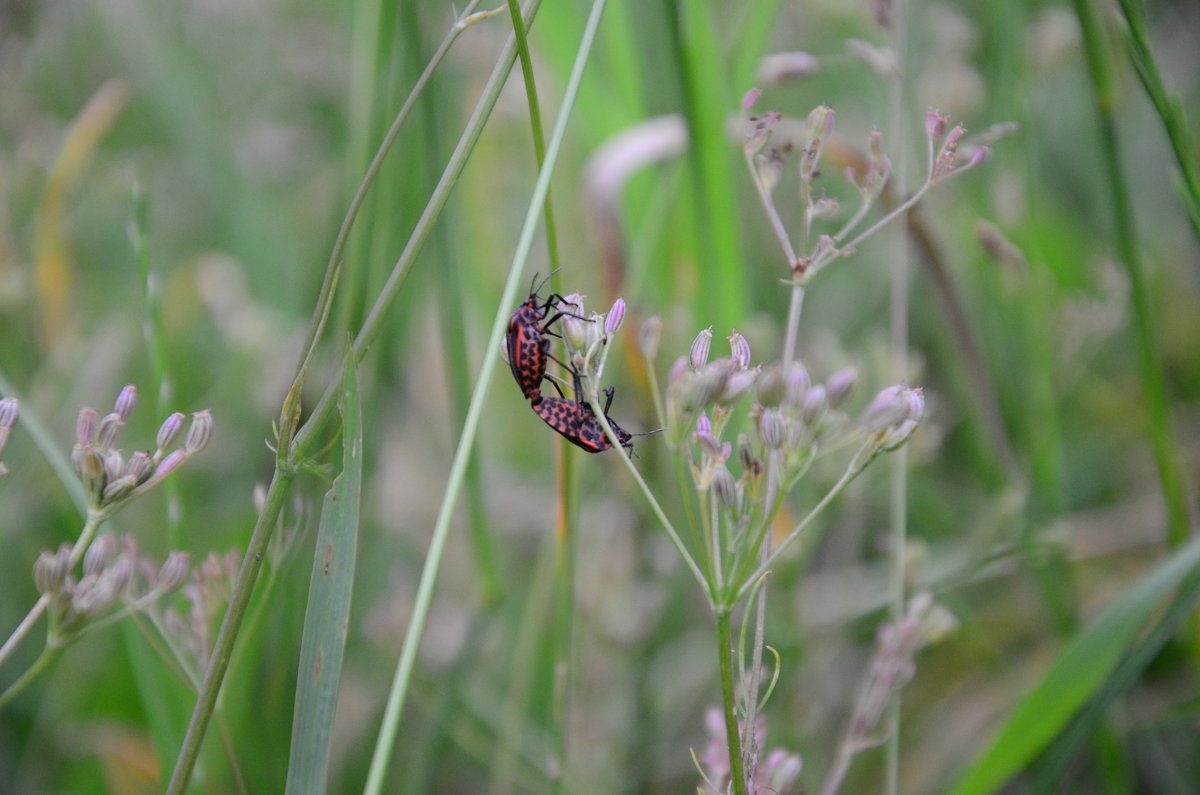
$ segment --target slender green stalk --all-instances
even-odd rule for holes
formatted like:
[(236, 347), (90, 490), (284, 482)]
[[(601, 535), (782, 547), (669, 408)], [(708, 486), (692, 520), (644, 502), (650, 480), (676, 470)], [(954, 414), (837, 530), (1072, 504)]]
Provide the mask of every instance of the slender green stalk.
[(774, 562), (827, 506), (837, 496), (864, 470), (866, 462), (860, 461), (861, 454), (866, 450), (869, 443), (864, 443), (836, 484), (834, 485), (760, 565), (750, 577), (746, 579), (737, 592), (733, 601), (738, 602), (754, 587), (754, 583), (762, 576), (767, 573)]
[[(890, 354), (893, 377), (898, 384), (908, 380), (908, 319), (911, 263), (903, 226), (891, 229), (892, 242), (887, 259), (890, 264)], [(891, 576), (889, 586), (892, 622), (900, 622), (904, 612), (907, 533), (907, 445), (893, 452), (890, 471), (889, 521), (891, 540)], [(908, 169), (907, 126), (905, 122), (906, 82), (901, 79), (889, 82), (889, 115), (897, 158), (893, 174), (901, 189), (906, 185)], [(897, 688), (885, 717), (884, 792), (893, 795), (899, 790), (901, 694)], [(892, 50), (897, 54), (899, 75), (907, 75), (908, 18), (909, 8), (908, 0), (895, 0), (892, 11)]]
[(1193, 141), (1193, 128), (1189, 127), (1178, 93), (1169, 92), (1157, 67), (1145, 27), (1144, 13), (1140, 0), (1117, 0), (1127, 25), (1128, 43), (1131, 58), (1143, 87), (1162, 121), (1180, 172), (1180, 188), (1183, 200), (1194, 234), (1200, 237), (1200, 165)]
[[(307, 336), (293, 382), (282, 408), (280, 421), (281, 435), (279, 449), (281, 456), (291, 441), (291, 432), (299, 418), (301, 386), (319, 344), (321, 336), (332, 310), (337, 286), (340, 279), (343, 255), (350, 231), (367, 194), (400, 130), (432, 76), (459, 35), (469, 26), (492, 15), (495, 11), (472, 13), (480, 0), (472, 0), (457, 18), (413, 87), (377, 149), (349, 205), (331, 251)], [(320, 424), (323, 428), (333, 407), (328, 401), (336, 392), (341, 377), (330, 381), (321, 404), (324, 410)], [(431, 201), (421, 219), (425, 221), (433, 207), (432, 217), (437, 218), (445, 199), (439, 203)], [(359, 361), (366, 346), (359, 347), (356, 343), (354, 363)], [(482, 128), (481, 120), (478, 131), (467, 151), (471, 150)], [(395, 297), (394, 293), (387, 299), (386, 308), (390, 306)], [(477, 122), (479, 107), (470, 122)], [(458, 171), (447, 187), (456, 183)], [(491, 104), (482, 118), (490, 115)], [(409, 245), (418, 234), (415, 229)], [(378, 299), (372, 311), (381, 306)], [(462, 150), (462, 140), (455, 156)], [(377, 318), (376, 323), (382, 325), (382, 318)], [(446, 182), (445, 174), (439, 188)], [(392, 278), (400, 266), (393, 269)], [(508, 73), (506, 68), (503, 73), (506, 78)], [(420, 250), (420, 243), (413, 254)]]
[(742, 746), (737, 715), (735, 687), (732, 660), (734, 651), (731, 641), (730, 623), (731, 619), (730, 610), (724, 606), (715, 610), (719, 664), (727, 744), (729, 753), (730, 772), (733, 791), (738, 795), (747, 795), (747, 785), (743, 762)]
[(0, 695), (0, 711), (55, 661), (61, 654), (65, 647), (57, 644), (48, 644), (42, 650), (35, 662), (15, 681)]
[(1121, 153), (1116, 126), (1116, 98), (1101, 21), (1094, 5), (1088, 0), (1073, 0), (1083, 35), (1086, 56), (1095, 94), (1102, 151), (1101, 160), (1105, 173), (1114, 215), (1114, 234), (1117, 253), (1129, 279), (1134, 331), (1144, 399), (1149, 419), (1149, 434), (1166, 504), (1169, 540), (1177, 548), (1188, 539), (1189, 529), (1186, 496), (1173, 442), (1161, 360), (1156, 345), (1156, 334), (1150, 295), (1145, 281), (1128, 188), (1120, 167)]
[[(397, 730), (420, 640), (423, 634), (449, 528), (468, 459), (472, 451), (480, 417), (498, 357), (485, 355), (455, 455), (446, 489), (433, 532), (403, 648), (396, 671), (364, 791), (370, 795), (377, 795), (380, 791)], [(538, 176), (522, 230), (485, 350), (498, 350), (511, 306), (516, 302), (523, 267), (530, 253), (545, 197), (591, 48), (607, 0), (595, 0), (580, 43), (577, 58), (564, 94), (563, 103), (547, 148), (545, 164)], [(506, 55), (511, 58), (516, 47), (506, 47)]]
[(276, 469), (266, 494), (263, 507), (257, 521), (231, 593), (229, 604), (222, 622), (197, 696), (197, 700), (166, 792), (170, 795), (182, 795), (191, 777), (208, 724), (211, 719), (237, 636), (247, 609), (276, 522), (296, 473), (292, 470)]

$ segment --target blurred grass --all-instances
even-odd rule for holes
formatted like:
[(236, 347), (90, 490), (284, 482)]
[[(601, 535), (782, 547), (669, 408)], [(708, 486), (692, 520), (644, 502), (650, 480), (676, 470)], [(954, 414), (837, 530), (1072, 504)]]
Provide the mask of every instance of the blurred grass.
[[(128, 0), (62, 5), (26, 3), (0, 9), (0, 367), (21, 395), (23, 416), (4, 454), (0, 628), (13, 627), (36, 597), (28, 571), (38, 551), (71, 536), (78, 518), (24, 424), (36, 415), (66, 452), (79, 405), (102, 405), (130, 380), (149, 398), (156, 376), (141, 334), (146, 313), (139, 259), (124, 236), (135, 178), (146, 193), (145, 248), (161, 281), (161, 347), (176, 388), (162, 411), (213, 408), (218, 430), (212, 446), (178, 478), (181, 543), (195, 554), (244, 546), (253, 520), (252, 487), (268, 475), (270, 424), (289, 379), (341, 213), (395, 107), (452, 18), (445, 2), (156, 6)], [(921, 544), (909, 577), (936, 584), (964, 628), (924, 656), (904, 701), (901, 791), (942, 791), (1046, 672), (1079, 623), (1130, 591), (1166, 553), (1166, 519), (1145, 431), (1126, 279), (1116, 270), (1098, 149), (1078, 29), (1056, 4), (913, 7), (911, 140), (929, 106), (953, 113), (975, 132), (1003, 119), (1021, 122), (1020, 137), (999, 142), (985, 168), (934, 194), (923, 209), (990, 368), (1017, 469), (1030, 480), (1029, 502), (1008, 510), (1010, 475), (998, 462), (922, 261), (913, 264), (913, 381), (927, 388), (931, 414), (910, 455), (909, 533)], [(553, 183), (566, 291), (581, 290), (596, 307), (624, 293), (633, 321), (658, 312), (665, 320), (660, 377), (701, 327), (746, 332), (758, 361), (774, 356), (787, 302), (777, 251), (722, 128), (766, 51), (805, 49), (824, 58), (812, 79), (768, 89), (761, 104), (800, 118), (819, 101), (838, 110), (837, 138), (853, 148), (887, 116), (881, 80), (844, 53), (844, 38), (883, 39), (858, 8), (761, 2), (742, 5), (611, 4)], [(513, 79), (362, 372), (365, 436), (362, 546), (331, 758), (331, 792), (361, 789), (385, 691), (474, 373), (485, 355), (481, 345), (535, 176), (521, 81)], [(470, 524), (485, 531), (507, 590), (484, 622), (480, 594), (496, 592), (456, 528), (392, 768), (403, 791), (545, 790), (554, 673), (552, 571), (553, 442), (508, 384), (493, 390), (483, 419)], [(569, 735), (562, 780), (599, 791), (685, 791), (695, 784), (687, 747), (704, 748), (703, 707), (717, 700), (707, 617), (614, 460), (582, 457)], [(52, 674), (0, 715), (0, 791), (122, 792), (138, 756), (116, 753), (115, 731), (161, 767), (174, 758), (191, 695), (168, 680), (140, 633), (128, 630), (70, 648)], [(810, 788), (821, 779), (883, 603), (864, 598), (887, 583), (878, 550), (888, 502), (882, 477), (870, 476), (828, 517), (821, 545), (777, 573), (766, 636), (784, 654), (783, 678), (767, 711), (769, 743), (802, 752)], [(1167, 177), (1176, 160), (1124, 54), (1113, 50), (1114, 109), (1146, 273), (1147, 304), (1160, 331), (1164, 388), (1190, 507), (1194, 509), (1200, 388), (1195, 237)], [(472, 29), (441, 71), (388, 163), (351, 242), (333, 339), (348, 328), (393, 265), (508, 30), (504, 16)], [(248, 792), (278, 790), (284, 781), (312, 540), (254, 603), (263, 616), (240, 649), (221, 704)], [(1060, 791), (1090, 791), (1128, 776), (1143, 792), (1170, 773), (1197, 787), (1200, 772), (1181, 750), (1196, 745), (1191, 663), (1168, 644), (1122, 694), (1118, 719), (1103, 720), (1104, 740), (1075, 746)], [(864, 366), (867, 393), (886, 374), (886, 248), (870, 244), (813, 286), (802, 323), (801, 356), (818, 378), (849, 361)], [(603, 271), (582, 182), (584, 163), (600, 144), (638, 121), (673, 112), (692, 125), (693, 150), (633, 176), (618, 205), (624, 270)], [(127, 103), (61, 206), (55, 238), (72, 276), (70, 309), (51, 342), (39, 331), (51, 305), (37, 293), (39, 209), (72, 122), (107, 79), (127, 86)], [(546, 114), (555, 112), (587, 9), (584, 3), (546, 3), (529, 37)], [(1148, 6), (1145, 37), (1182, 109), (1195, 119), (1200, 65), (1179, 39), (1200, 29), (1192, 8)], [(637, 430), (655, 427), (631, 348), (622, 348), (609, 369), (619, 390), (613, 417)], [(165, 503), (155, 495), (120, 517), (147, 549), (167, 549)], [(669, 503), (676, 492), (665, 452), (649, 436), (637, 462)], [(1021, 262), (997, 261), (976, 240), (979, 218), (993, 222), (1024, 255)], [(199, 787), (223, 792), (235, 786), (214, 731)], [(868, 752), (856, 764), (846, 791), (874, 790), (881, 760)], [(146, 399), (126, 433), (148, 444), (159, 419)], [(314, 392), (336, 362), (332, 349), (315, 363)], [(308, 477), (300, 491), (313, 504), (326, 484)], [(1127, 652), (1112, 635), (1097, 641), (1103, 654)], [(1129, 767), (1091, 765), (1103, 749)], [(21, 671), (17, 659), (0, 669), (5, 684)]]

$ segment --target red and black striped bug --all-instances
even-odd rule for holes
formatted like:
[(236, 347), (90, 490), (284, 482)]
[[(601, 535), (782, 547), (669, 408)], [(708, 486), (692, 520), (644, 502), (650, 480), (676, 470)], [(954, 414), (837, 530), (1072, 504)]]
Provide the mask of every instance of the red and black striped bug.
[[(562, 398), (546, 397), (532, 405), (533, 410), (548, 425), (573, 444), (590, 453), (599, 453), (614, 447), (588, 403)], [(614, 396), (614, 387), (604, 390), (605, 398), (604, 413), (622, 448), (633, 454), (632, 436), (659, 432), (654, 431), (643, 434), (633, 434), (620, 427), (608, 414)], [(578, 376), (575, 372), (576, 394), (579, 394)]]
[(550, 294), (543, 303), (537, 294), (544, 284), (545, 280), (535, 288), (531, 283), (531, 292), (510, 318), (506, 336), (506, 344), (510, 369), (524, 396), (536, 407), (543, 399), (540, 390), (540, 385), (545, 376), (548, 359), (558, 360), (549, 353), (550, 343), (547, 335), (556, 335), (548, 328), (563, 316), (587, 319), (558, 309), (548, 320), (544, 319), (552, 307), (565, 299), (556, 293)]

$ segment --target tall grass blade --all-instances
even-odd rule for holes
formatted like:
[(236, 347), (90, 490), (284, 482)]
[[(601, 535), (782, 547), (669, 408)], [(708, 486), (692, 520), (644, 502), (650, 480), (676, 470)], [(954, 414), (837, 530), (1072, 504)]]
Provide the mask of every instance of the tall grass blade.
[(1055, 739), (1084, 703), (1104, 685), (1149, 618), (1169, 592), (1200, 567), (1200, 539), (1181, 548), (1132, 588), (1116, 599), (1093, 623), (1070, 642), (1038, 685), (1017, 706), (995, 739), (950, 792), (954, 795), (970, 795), (995, 792), (1015, 774), (1024, 768)]
[(331, 737), (347, 633), (357, 551), (362, 479), (362, 420), (356, 368), (348, 361), (344, 369), (341, 400), (343, 462), (342, 471), (325, 497), (318, 531), (301, 647), (287, 784), (287, 793), (317, 793), (326, 791)]

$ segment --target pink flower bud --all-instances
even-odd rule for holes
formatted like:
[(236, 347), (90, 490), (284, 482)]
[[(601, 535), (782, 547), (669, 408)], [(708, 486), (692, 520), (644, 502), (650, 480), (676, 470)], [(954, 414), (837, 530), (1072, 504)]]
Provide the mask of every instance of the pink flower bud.
[(925, 129), (927, 136), (936, 140), (940, 139), (945, 132), (947, 123), (947, 119), (934, 111), (928, 111), (926, 118)]
[(164, 451), (170, 447), (182, 428), (183, 422), (186, 416), (181, 412), (175, 412), (168, 417), (161, 425), (156, 438), (157, 450)]
[(711, 325), (699, 333), (692, 344), (689, 355), (689, 362), (693, 370), (699, 370), (704, 367), (708, 360), (710, 350), (712, 335)]
[(96, 436), (97, 446), (102, 449), (109, 449), (113, 447), (119, 434), (120, 430), (124, 423), (119, 414), (114, 412), (107, 415), (101, 419), (97, 427)]
[(94, 409), (88, 408), (82, 408), (79, 413), (76, 426), (76, 443), (83, 444), (94, 442), (95, 438), (96, 422), (96, 417), (97, 413)]
[(213, 422), (210, 411), (206, 409), (192, 414), (192, 421), (188, 429), (184, 444), (184, 449), (188, 455), (196, 454), (206, 446), (211, 437), (213, 429)]
[(857, 382), (858, 374), (856, 368), (845, 368), (833, 374), (826, 383), (826, 389), (830, 405), (836, 408), (842, 405), (852, 392)]
[(743, 112), (749, 112), (750, 110), (761, 96), (761, 91), (757, 88), (752, 88), (744, 94), (741, 104)]
[(110, 534), (103, 534), (96, 538), (88, 548), (84, 556), (83, 565), (84, 574), (99, 574), (110, 563), (116, 552), (116, 539)]
[(605, 335), (613, 335), (621, 326), (625, 315), (625, 302), (623, 298), (617, 298), (605, 319)]
[(730, 344), (732, 357), (737, 364), (739, 368), (744, 369), (748, 367), (751, 359), (751, 351), (748, 343), (742, 335), (734, 330), (727, 338)]
[(190, 571), (190, 559), (187, 552), (179, 551), (171, 551), (158, 573), (156, 579), (156, 588), (164, 593), (172, 593), (183, 585)]
[(14, 397), (8, 397), (0, 400), (0, 428), (9, 428), (13, 426), (18, 416), (18, 400)]
[(131, 384), (125, 386), (120, 392), (115, 404), (114, 411), (120, 418), (124, 422), (132, 411), (137, 399), (137, 391), (135, 386)]
[(972, 168), (983, 162), (989, 154), (989, 148), (986, 146), (981, 146), (975, 151), (967, 164), (964, 168)]
[(882, 431), (903, 420), (908, 412), (908, 401), (904, 386), (898, 384), (887, 387), (878, 393), (864, 412), (862, 419), (863, 426), (869, 432), (877, 432)]

